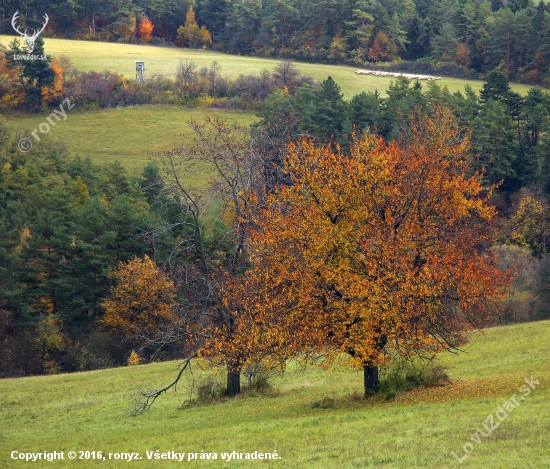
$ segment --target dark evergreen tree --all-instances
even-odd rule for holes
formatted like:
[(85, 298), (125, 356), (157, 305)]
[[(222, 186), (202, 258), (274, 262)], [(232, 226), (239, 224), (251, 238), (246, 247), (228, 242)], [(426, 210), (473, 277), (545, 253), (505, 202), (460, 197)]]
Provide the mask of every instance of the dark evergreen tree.
[(102, 191), (112, 198), (128, 193), (130, 186), (130, 182), (127, 170), (120, 162), (119, 160), (115, 160), (114, 162), (106, 164), (101, 183)]
[(149, 163), (144, 167), (141, 177), (140, 186), (141, 190), (145, 196), (148, 203), (153, 204), (159, 196), (162, 190), (162, 180), (160, 176), (160, 171), (158, 166), (154, 163)]
[(255, 39), (260, 27), (261, 13), (261, 2), (258, 0), (248, 0), (246, 1), (233, 3), (227, 19), (226, 29), (228, 41), (228, 47), (231, 52), (240, 52), (249, 53), (253, 52)]
[(72, 238), (70, 234), (69, 206), (70, 202), (66, 195), (58, 194), (55, 200), (58, 205), (52, 207), (53, 201), (49, 200), (46, 207), (38, 210), (29, 224), (29, 235), (22, 244), (21, 257), (26, 266), (21, 272), (21, 281), (26, 284), (25, 298), (34, 314), (54, 314), (70, 321), (74, 316), (75, 285), (71, 275), (72, 269)]
[(508, 77), (504, 74), (493, 70), (486, 78), (486, 82), (483, 86), (480, 92), (480, 102), (483, 104), (490, 100), (506, 103), (508, 100), (512, 91), (511, 90)]
[(40, 57), (45, 57), (44, 60), (15, 60), (16, 55), (26, 54), (21, 48), (18, 40), (14, 40), (10, 45), (9, 51), (7, 55), (8, 67), (19, 69), (21, 90), (25, 93), (25, 102), (30, 110), (38, 110), (42, 104), (42, 87), (52, 86), (54, 81), (54, 72), (50, 67), (51, 57), (45, 55), (44, 48), (44, 40), (39, 36), (35, 42), (33, 54)]
[(199, 3), (197, 9), (197, 15), (201, 24), (205, 25), (208, 30), (212, 33), (212, 39), (214, 43), (220, 43), (228, 41), (225, 37), (227, 17), (228, 17), (230, 9), (230, 3), (226, 0), (206, 0)]
[(299, 19), (298, 10), (293, 1), (273, 0), (275, 1), (264, 2), (262, 11), (261, 26), (259, 33), (259, 41), (262, 45), (263, 49), (270, 55), (279, 56), (283, 53), (283, 56), (287, 55), (298, 30), (300, 25), (297, 21)]
[(363, 92), (354, 96), (351, 100), (349, 114), (351, 123), (356, 126), (357, 130), (364, 131), (368, 128), (374, 131), (381, 132), (385, 129), (385, 116), (380, 95), (375, 91), (374, 93), (370, 92), (367, 93)]
[(514, 33), (515, 20), (514, 15), (509, 8), (503, 8), (494, 14), (494, 22), (489, 29), (489, 35), (487, 39), (485, 50), (485, 66), (488, 71), (497, 68), (503, 70), (507, 77), (512, 76), (514, 71), (512, 62), (513, 58), (513, 44), (515, 40)]
[(75, 284), (75, 299), (79, 299), (74, 306), (76, 310), (80, 312), (82, 318), (97, 316), (101, 310), (100, 302), (108, 295), (111, 282), (108, 275), (111, 270), (116, 267), (116, 239), (117, 235), (116, 231), (108, 230), (106, 222), (107, 214), (97, 195), (87, 201), (83, 207), (76, 213), (73, 233), (74, 237), (72, 249), (74, 256), (72, 272)]
[(423, 45), (421, 40), (422, 36), (422, 22), (420, 18), (415, 15), (412, 20), (410, 24), (409, 28), (407, 32), (407, 44), (406, 49), (405, 58), (409, 60), (416, 60), (420, 58), (424, 57), (425, 49)]
[(100, 168), (94, 165), (90, 157), (88, 156), (84, 159), (77, 155), (68, 165), (67, 171), (70, 176), (74, 179), (81, 177), (82, 181), (85, 183), (91, 195), (97, 194), (99, 190), (100, 177)]
[(20, 259), (17, 253), (18, 245), (20, 241), (17, 230), (11, 229), (4, 215), (0, 219), (0, 314), (8, 315), (12, 317), (14, 322), (9, 326), (12, 327), (26, 322), (26, 314), (28, 310), (25, 303), (23, 286), (18, 280), (18, 273), (21, 268)]
[(419, 82), (413, 82), (409, 79), (405, 77), (398, 77), (396, 80), (391, 82), (384, 102), (384, 106), (387, 124), (382, 133), (383, 136), (390, 140), (397, 138), (400, 132), (402, 116), (406, 116), (416, 107), (424, 105), (425, 101), (421, 86)]
[(474, 169), (479, 170), (484, 168), (484, 178), (488, 184), (496, 184), (504, 180), (503, 189), (509, 190), (517, 188), (517, 174), (514, 166), (517, 157), (518, 145), (513, 121), (507, 106), (501, 102), (489, 99), (482, 108), (480, 114), (472, 121), (472, 149), (474, 153)]
[(111, 202), (106, 215), (105, 226), (105, 231), (111, 231), (115, 233), (114, 244), (110, 247), (114, 260), (119, 261), (127, 261), (137, 255), (141, 255), (145, 253), (145, 249), (136, 236), (139, 232), (140, 215), (132, 206), (126, 195), (122, 195), (114, 198)]
[(313, 100), (308, 103), (304, 110), (303, 119), (300, 129), (304, 132), (318, 139), (320, 143), (334, 140), (344, 142), (345, 138), (345, 134), (349, 134), (352, 129), (348, 116), (348, 105), (344, 100), (340, 88), (331, 77), (328, 77), (319, 88), (313, 91)]
[(444, 23), (441, 28), (438, 35), (432, 40), (432, 53), (431, 55), (432, 59), (439, 63), (446, 64), (456, 63), (457, 59), (457, 51), (459, 44), (455, 28), (451, 23)]
[(464, 125), (469, 125), (472, 120), (477, 116), (480, 108), (479, 99), (476, 92), (468, 85), (465, 86), (465, 95), (457, 91), (449, 97), (449, 103), (452, 107), (453, 111), (459, 122), (460, 122)]

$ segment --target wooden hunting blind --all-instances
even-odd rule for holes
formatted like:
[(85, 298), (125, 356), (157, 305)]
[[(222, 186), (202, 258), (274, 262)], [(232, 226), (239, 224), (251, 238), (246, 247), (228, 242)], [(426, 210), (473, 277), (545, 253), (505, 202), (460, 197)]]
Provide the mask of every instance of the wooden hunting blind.
[(136, 82), (140, 83), (144, 83), (144, 79), (145, 63), (144, 61), (136, 61)]

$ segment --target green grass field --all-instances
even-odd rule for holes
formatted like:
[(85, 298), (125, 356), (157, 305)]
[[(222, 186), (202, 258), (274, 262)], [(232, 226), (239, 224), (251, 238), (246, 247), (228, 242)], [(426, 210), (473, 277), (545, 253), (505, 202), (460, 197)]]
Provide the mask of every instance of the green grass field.
[[(473, 451), (459, 467), (499, 469), (550, 469), (550, 321), (490, 329), (476, 338), (466, 352), (458, 355), (443, 354), (440, 359), (454, 382), (446, 387), (424, 388), (401, 394), (389, 402), (374, 397), (366, 401), (351, 399), (350, 394), (361, 391), (362, 374), (351, 371), (327, 371), (312, 367), (299, 374), (292, 368), (275, 383), (275, 393), (259, 397), (245, 396), (200, 406), (178, 409), (187, 395), (184, 388), (161, 397), (150, 411), (134, 417), (130, 416), (132, 390), (165, 384), (174, 376), (177, 363), (173, 362), (72, 374), (0, 380), (0, 466), (8, 468), (38, 467), (57, 468), (75, 467), (120, 468), (216, 467), (239, 468), (420, 468), (459, 468), (451, 452), (464, 457), (463, 446), (470, 441)], [(86, 460), (27, 463), (10, 459), (11, 452), (54, 451), (70, 451), (101, 451), (107, 453), (137, 452), (144, 459), (130, 462)], [(234, 460), (230, 462), (199, 460), (177, 462), (169, 460), (148, 460), (146, 451), (201, 453), (244, 452), (276, 452), (282, 459), (270, 461)], [(508, 414), (490, 436), (472, 444), (471, 436), (514, 394), (520, 405)], [(532, 375), (539, 383), (523, 401), (518, 389)], [(312, 408), (312, 404), (325, 397), (333, 398), (335, 403), (331, 408)], [(205, 373), (195, 371), (199, 379)]]
[[(118, 159), (130, 170), (140, 171), (150, 160), (153, 154), (174, 149), (189, 141), (188, 136), (192, 133), (188, 122), (192, 120), (201, 121), (206, 117), (216, 114), (230, 121), (237, 121), (246, 126), (254, 121), (254, 115), (240, 112), (216, 112), (209, 110), (190, 110), (174, 106), (142, 106), (122, 108), (113, 108), (94, 111), (78, 112), (78, 106), (67, 114), (67, 120), (58, 122), (49, 131), (47, 137), (54, 140), (59, 139), (63, 140), (71, 155), (89, 156), (97, 163), (111, 162)], [(45, 121), (48, 114), (11, 113), (5, 116), (11, 129), (28, 129), (32, 131)], [(41, 145), (31, 137), (32, 145)], [(38, 131), (37, 136), (43, 136)]]
[[(222, 66), (221, 72), (224, 76), (235, 77), (241, 74), (256, 74), (265, 69), (272, 70), (278, 62), (277, 60), (230, 55), (212, 51), (141, 45), (135, 45), (45, 38), (45, 51), (54, 58), (64, 55), (70, 57), (75, 67), (83, 71), (99, 71), (108, 70), (120, 73), (129, 78), (135, 77), (135, 60), (144, 60), (146, 64), (146, 76), (161, 75), (174, 77), (179, 61), (188, 58), (195, 61), (199, 67), (208, 66), (215, 60)], [(300, 72), (321, 81), (330, 75), (341, 87), (347, 100), (359, 92), (378, 89), (383, 95), (393, 78), (364, 75), (357, 75), (353, 72), (358, 68), (342, 66), (318, 64), (296, 63)], [(482, 87), (483, 81), (444, 78), (437, 83), (448, 86), (450, 92), (461, 91), (467, 83), (477, 91)], [(513, 84), (511, 88), (525, 95), (530, 86)], [(6, 45), (13, 40), (16, 36), (0, 36), (0, 43)]]

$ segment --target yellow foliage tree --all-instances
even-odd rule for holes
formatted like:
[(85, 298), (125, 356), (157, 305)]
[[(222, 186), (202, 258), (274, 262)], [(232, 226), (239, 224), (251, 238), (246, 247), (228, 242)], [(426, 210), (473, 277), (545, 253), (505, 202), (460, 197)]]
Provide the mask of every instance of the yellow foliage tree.
[(549, 204), (546, 198), (543, 194), (539, 194), (525, 188), (520, 191), (519, 196), (512, 206), (513, 213), (509, 220), (505, 223), (502, 240), (506, 243), (513, 244), (528, 248), (537, 256), (541, 256), (547, 252), (547, 247), (550, 242), (550, 213)]
[(149, 257), (145, 255), (144, 259), (136, 258), (126, 263), (121, 262), (113, 275), (116, 285), (112, 288), (110, 297), (102, 303), (105, 313), (103, 323), (109, 328), (122, 336), (124, 341), (139, 346), (140, 350), (150, 347), (158, 349), (174, 336), (174, 331), (186, 326), (183, 321), (178, 315), (175, 299), (175, 289), (173, 281), (164, 274)]
[(56, 352), (63, 351), (65, 347), (65, 335), (61, 330), (62, 321), (57, 316), (50, 314), (41, 317), (38, 328), (38, 336), (35, 340), (35, 344), (38, 350), (39, 363), (43, 372), (50, 374), (54, 374), (60, 371), (57, 362), (52, 356)]
[(212, 44), (212, 37), (211, 33), (207, 30), (206, 26), (203, 25), (200, 30), (198, 36), (199, 43), (204, 47), (202, 48), (206, 48)]
[(141, 358), (138, 353), (134, 350), (132, 350), (128, 359), (127, 366), (135, 366), (141, 364)]
[(212, 36), (205, 26), (200, 27), (196, 22), (195, 14), (191, 5), (186, 15), (186, 21), (184, 26), (180, 26), (177, 31), (177, 44), (183, 47), (185, 46), (190, 47), (196, 47), (200, 46), (207, 47), (212, 43)]
[(77, 201), (78, 208), (82, 208), (84, 205), (87, 199), (91, 198), (90, 197), (87, 185), (85, 184), (80, 176), (78, 176), (75, 182), (76, 193), (75, 197), (76, 203)]

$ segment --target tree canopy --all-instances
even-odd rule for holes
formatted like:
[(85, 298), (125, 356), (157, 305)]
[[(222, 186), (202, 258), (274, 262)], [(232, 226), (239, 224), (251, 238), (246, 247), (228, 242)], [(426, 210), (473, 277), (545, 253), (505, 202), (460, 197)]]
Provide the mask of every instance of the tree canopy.
[(266, 196), (266, 203), (251, 215), (253, 227), (249, 229), (248, 248), (251, 268), (240, 277), (228, 278), (222, 298), (234, 318), (235, 330), (229, 343), (225, 332), (218, 329), (216, 347), (238, 350), (248, 359), (278, 363), (291, 356), (312, 359), (321, 354), (328, 363), (347, 353), (353, 366), (365, 369), (365, 388), (376, 387), (376, 369), (386, 361), (391, 351), (407, 356), (416, 355), (429, 356), (442, 350), (456, 348), (466, 343), (468, 334), (483, 327), (498, 310), (498, 300), (509, 280), (508, 274), (500, 272), (489, 248), (494, 239), (493, 223), (496, 211), (488, 202), (493, 188), (483, 187), (481, 174), (469, 175), (469, 138), (460, 132), (451, 116), (436, 108), (433, 119), (418, 112), (411, 116), (406, 132), (398, 141), (387, 144), (379, 137), (354, 135), (348, 155), (338, 145), (318, 146), (306, 139), (290, 146), (285, 164), (291, 183)]

